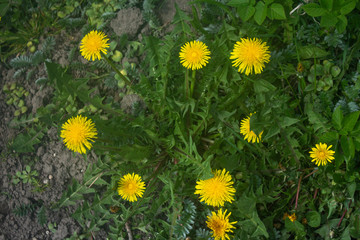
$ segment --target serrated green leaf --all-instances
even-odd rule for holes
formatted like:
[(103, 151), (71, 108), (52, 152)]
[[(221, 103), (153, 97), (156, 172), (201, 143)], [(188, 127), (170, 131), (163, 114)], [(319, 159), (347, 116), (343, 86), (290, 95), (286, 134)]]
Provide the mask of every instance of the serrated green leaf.
[(315, 228), (320, 226), (321, 221), (321, 217), (319, 213), (316, 211), (312, 211), (307, 213), (306, 218), (308, 221), (308, 225)]
[(22, 133), (16, 136), (11, 146), (11, 149), (19, 153), (35, 152), (34, 145), (40, 143), (43, 136), (44, 136), (43, 131), (44, 129), (37, 131), (31, 128), (28, 133)]
[(280, 128), (277, 126), (272, 126), (267, 133), (263, 139), (263, 141), (264, 141), (280, 133)]
[(257, 93), (272, 91), (276, 90), (276, 87), (274, 85), (263, 79), (257, 79), (254, 83), (254, 91)]
[(38, 209), (37, 214), (38, 223), (42, 226), (46, 224), (47, 223), (46, 208), (43, 206), (42, 205), (40, 209)]
[(281, 121), (280, 126), (283, 128), (285, 128), (294, 124), (300, 121), (299, 119), (287, 117), (283, 117), (282, 119), (281, 117)]
[(311, 3), (307, 4), (302, 6), (302, 7), (306, 13), (312, 17), (318, 17), (324, 15), (326, 12), (326, 10), (324, 9), (319, 5), (315, 3)]
[(286, 218), (285, 221), (285, 225), (286, 229), (292, 232), (293, 232), (301, 234), (303, 233), (305, 229), (303, 225), (298, 221), (296, 219), (293, 223), (289, 218)]
[(98, 185), (107, 185), (110, 183), (108, 183), (104, 180), (102, 178), (98, 178), (93, 184)]
[(247, 196), (244, 193), (238, 200), (236, 205), (238, 209), (243, 215), (247, 214), (251, 214), (255, 209), (256, 200)]
[(267, 238), (269, 237), (269, 235), (264, 224), (258, 216), (257, 212), (253, 212), (252, 217), (250, 220), (254, 222), (257, 225), (255, 230), (252, 235), (252, 237), (256, 237), (263, 236)]

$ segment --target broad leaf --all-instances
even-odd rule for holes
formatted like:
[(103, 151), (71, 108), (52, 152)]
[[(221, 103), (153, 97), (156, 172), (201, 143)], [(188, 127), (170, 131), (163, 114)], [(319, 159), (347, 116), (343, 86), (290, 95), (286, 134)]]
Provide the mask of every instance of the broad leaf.
[(254, 19), (258, 25), (261, 25), (264, 21), (266, 19), (267, 13), (267, 6), (261, 1), (259, 1), (256, 6), (255, 8), (256, 10), (254, 17)]
[(309, 212), (306, 216), (306, 217), (308, 221), (308, 225), (315, 228), (320, 226), (321, 221), (321, 217), (319, 213), (316, 211), (313, 211)]
[(284, 9), (282, 5), (278, 3), (274, 3), (269, 7), (268, 11), (268, 15), (270, 19), (273, 19), (282, 20), (286, 19), (286, 17)]
[(318, 17), (324, 15), (326, 12), (326, 10), (324, 9), (319, 5), (315, 3), (311, 3), (307, 4), (302, 7), (306, 13), (312, 17)]

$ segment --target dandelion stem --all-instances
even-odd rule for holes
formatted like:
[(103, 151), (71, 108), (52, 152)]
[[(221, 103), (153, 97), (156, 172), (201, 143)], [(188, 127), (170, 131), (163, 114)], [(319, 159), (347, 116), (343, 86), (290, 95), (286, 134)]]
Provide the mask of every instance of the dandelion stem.
[(313, 170), (311, 173), (310, 173), (303, 178), (305, 179), (318, 171), (318, 169)]
[(188, 73), (188, 69), (186, 69), (185, 78), (185, 94), (186, 98), (189, 98), (189, 84)]
[(191, 83), (190, 96), (191, 98), (193, 95), (195, 83), (196, 70), (193, 70), (192, 73)]
[[(342, 221), (344, 217), (347, 212), (347, 209), (345, 209), (341, 217), (341, 218), (338, 223), (337, 226), (338, 228), (340, 226)], [(351, 199), (348, 205), (348, 209), (351, 205), (352, 201), (352, 199)]]
[(313, 198), (313, 199), (317, 199), (316, 198), (318, 192), (318, 188), (316, 188), (315, 191)]
[(107, 62), (112, 68), (122, 79), (125, 83), (127, 85), (130, 87), (131, 86), (131, 82), (122, 74), (110, 60), (111, 59), (107, 58), (105, 54), (101, 53), (101, 54)]

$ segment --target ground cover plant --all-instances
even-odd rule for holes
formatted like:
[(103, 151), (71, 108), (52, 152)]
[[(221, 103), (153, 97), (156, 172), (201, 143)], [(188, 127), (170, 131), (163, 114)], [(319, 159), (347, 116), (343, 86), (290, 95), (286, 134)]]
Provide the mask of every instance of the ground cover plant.
[[(1, 159), (5, 170), (9, 159), (18, 159), (5, 172), (2, 183), (11, 182), (11, 191), (30, 185), (29, 201), (2, 207), (0, 218), (3, 226), (1, 232), (6, 240), (12, 237), (6, 223), (14, 214), (20, 218), (26, 216), (41, 227), (37, 233), (30, 232), (27, 236), (42, 239), (330, 239), (360, 239), (359, 183), (360, 123), (359, 93), (360, 87), (360, 31), (358, 27), (360, 4), (358, 0), (281, 1), (277, 0), (218, 0), (173, 1), (151, 0), (95, 1), (29, 1), (23, 6), (21, 1), (0, 1), (0, 48), (3, 76), (11, 76), (11, 81), (1, 81), (4, 115), (2, 126), (13, 130), (11, 137), (1, 143)], [(47, 170), (58, 152), (46, 155), (47, 145), (59, 150), (68, 162)], [(17, 196), (5, 187), (1, 190), (0, 207)], [(41, 106), (33, 105), (37, 90), (45, 92)], [(62, 218), (75, 226), (64, 232)], [(164, 18), (169, 6), (174, 10), (169, 22)], [(57, 188), (58, 192), (48, 199), (45, 195)], [(20, 22), (20, 18), (26, 18), (30, 24)], [(41, 182), (41, 174), (47, 173), (46, 179)], [(62, 41), (66, 47), (59, 53)]]

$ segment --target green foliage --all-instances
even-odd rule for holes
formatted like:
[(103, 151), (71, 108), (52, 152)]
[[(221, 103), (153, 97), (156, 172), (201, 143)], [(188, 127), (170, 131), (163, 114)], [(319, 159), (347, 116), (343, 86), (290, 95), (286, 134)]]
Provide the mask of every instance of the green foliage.
[[(3, 91), (6, 95), (6, 104), (9, 105), (14, 105), (15, 109), (14, 116), (17, 117), (27, 112), (27, 108), (25, 105), (25, 99), (29, 94), (29, 92), (22, 87), (13, 82), (14, 83), (9, 83), (4, 85), (3, 87)], [(15, 125), (11, 124), (9, 125), (12, 127)], [(21, 117), (24, 118), (24, 117), (25, 116)]]
[(37, 178), (38, 174), (39, 173), (35, 170), (31, 170), (31, 168), (29, 165), (25, 165), (25, 170), (16, 172), (16, 173), (12, 178), (12, 182), (13, 184), (17, 184), (20, 182), (24, 183), (25, 184), (30, 184), (34, 187), (34, 191), (36, 192), (40, 192), (44, 191), (47, 186), (46, 184), (41, 184)]
[[(45, 61), (49, 82), (55, 89), (50, 103), (40, 108), (35, 116), (29, 115), (14, 119), (10, 126), (27, 129), (15, 138), (11, 148), (19, 152), (30, 152), (39, 143), (50, 126), (60, 127), (69, 117), (81, 114), (93, 120), (98, 133), (92, 148), (98, 162), (89, 164), (81, 182), (73, 180), (54, 207), (75, 206), (73, 217), (82, 227), (81, 233), (73, 233), (72, 239), (83, 239), (105, 228), (110, 239), (126, 239), (131, 231), (135, 239), (147, 238), (154, 239), (208, 239), (212, 234), (206, 225), (207, 217), (213, 209), (201, 202), (194, 193), (197, 180), (211, 178), (215, 169), (225, 169), (230, 172), (236, 192), (234, 201), (223, 206), (231, 215), (229, 221), (236, 222), (233, 234), (228, 234), (235, 239), (328, 239), (332, 236), (342, 239), (357, 238), (359, 234), (358, 192), (360, 176), (357, 162), (360, 150), (359, 63), (360, 36), (356, 24), (356, 1), (323, 1), (300, 4), (297, 11), (291, 11), (296, 7), (293, 1), (277, 1), (234, 0), (226, 1), (198, 0), (192, 2), (192, 13), (188, 14), (176, 6), (173, 31), (160, 38), (156, 36), (143, 36), (141, 41), (128, 41), (126, 37), (116, 38), (109, 33), (111, 40), (107, 57), (117, 62), (113, 65), (104, 55), (101, 60), (85, 66), (75, 60), (76, 47), (69, 54), (73, 63), (65, 68), (49, 60)], [(260, 75), (247, 75), (239, 73), (229, 58), (235, 43), (242, 38), (261, 38), (270, 48), (271, 58)], [(130, 6), (140, 7), (151, 27), (161, 30), (154, 13), (160, 1), (147, 1), (107, 2), (90, 1), (83, 9), (91, 24), (103, 29), (117, 10)], [(185, 43), (194, 40), (203, 41), (211, 51), (211, 58), (206, 66), (195, 71), (184, 69), (179, 60), (179, 51)], [(118, 182), (122, 175), (133, 172), (141, 175), (147, 187), (144, 195), (135, 202), (125, 202), (117, 192)], [(326, 143), (335, 153), (335, 159), (324, 166), (316, 166), (310, 157), (309, 151), (320, 143)], [(15, 58), (10, 65), (22, 72), (48, 57), (36, 52), (33, 56)], [(248, 142), (239, 131), (240, 123), (251, 114), (249, 130), (261, 137), (260, 143)], [(67, 14), (76, 17), (78, 4), (67, 1), (55, 7), (66, 6), (58, 16), (65, 21)], [(85, 71), (81, 78), (73, 78), (72, 73), (79, 65)], [(290, 212), (296, 214), (297, 219), (293, 221), (283, 215)], [(137, 62), (123, 60), (134, 57), (141, 60)], [(312, 18), (320, 17), (320, 26)], [(119, 74), (120, 70), (127, 76), (125, 80)]]
[(44, 225), (47, 223), (46, 209), (43, 204), (38, 210), (37, 213), (37, 217), (39, 224), (43, 226)]
[[(28, 56), (22, 55), (11, 60), (10, 62), (10, 66), (14, 68), (19, 70), (14, 73), (14, 78), (16, 78), (20, 77), (23, 73), (27, 72), (26, 79), (27, 81), (30, 80), (35, 73), (35, 67), (45, 62), (45, 59), (49, 57), (51, 53), (55, 46), (55, 40), (52, 36), (43, 41), (42, 49), (36, 51)], [(38, 79), (37, 78), (36, 82), (40, 80)]]
[(348, 21), (346, 15), (350, 14), (355, 8), (359, 0), (340, 0), (342, 1), (324, 0), (322, 1), (320, 0), (319, 3), (310, 3), (306, 4), (302, 7), (307, 14), (312, 17), (320, 17), (320, 26), (327, 28), (332, 27), (336, 27), (339, 33), (343, 33), (347, 27)]
[(196, 215), (196, 207), (192, 201), (191, 203), (191, 201), (187, 199), (184, 201), (182, 213), (180, 214), (178, 219), (176, 220), (176, 224), (174, 230), (174, 235), (176, 239), (186, 238), (190, 232), (193, 228), (194, 222)]
[(21, 205), (15, 208), (13, 212), (14, 212), (15, 215), (23, 217), (24, 216), (26, 216), (34, 212), (37, 208), (38, 207), (37, 204), (33, 204), (32, 203), (25, 205)]
[(34, 202), (32, 202), (28, 204), (23, 204), (17, 207), (13, 210), (13, 212), (16, 216), (25, 217), (23, 216), (28, 216), (34, 214), (36, 215), (37, 220), (40, 225), (44, 225), (47, 223), (46, 208), (43, 204), (42, 202), (32, 201)]
[(34, 150), (34, 145), (41, 143), (41, 139), (43, 138), (44, 134), (47, 130), (47, 129), (41, 126), (36, 127), (38, 128), (29, 128), (25, 133), (21, 133), (16, 136), (11, 145), (11, 149), (15, 151), (15, 152), (22, 153), (33, 152)]
[(285, 13), (285, 9), (291, 8), (292, 1), (258, 1), (250, 0), (252, 1), (244, 0), (231, 0), (226, 4), (229, 6), (236, 7), (237, 13), (240, 18), (245, 22), (251, 19), (255, 20), (258, 25), (262, 25), (267, 18), (270, 20), (285, 20), (287, 17)]
[(31, 171), (31, 167), (28, 165), (26, 165), (25, 170), (16, 172), (16, 174), (14, 177), (12, 182), (15, 184), (19, 183), (21, 181), (24, 183), (28, 183), (32, 184), (34, 183), (38, 183), (38, 182), (35, 177), (38, 176), (38, 172), (35, 170)]
[(5, 62), (8, 57), (16, 53), (25, 53), (27, 48), (30, 52), (34, 52), (36, 48), (34, 44), (39, 44), (39, 37), (44, 33), (44, 29), (50, 28), (52, 29), (56, 29), (57, 24), (52, 12), (53, 8), (52, 7), (55, 1), (27, 1), (17, 0), (15, 1), (3, 1), (0, 5), (1, 26), (0, 37), (0, 43), (1, 61)]

